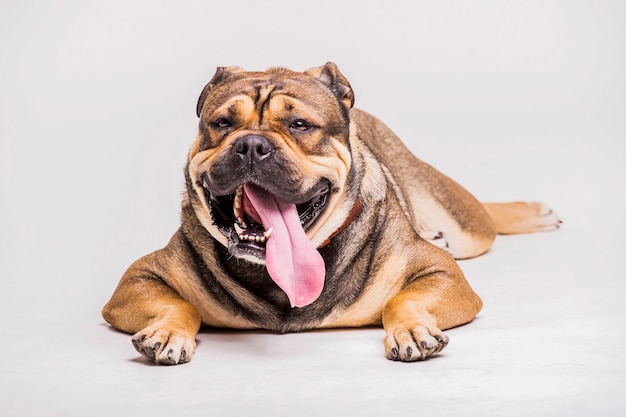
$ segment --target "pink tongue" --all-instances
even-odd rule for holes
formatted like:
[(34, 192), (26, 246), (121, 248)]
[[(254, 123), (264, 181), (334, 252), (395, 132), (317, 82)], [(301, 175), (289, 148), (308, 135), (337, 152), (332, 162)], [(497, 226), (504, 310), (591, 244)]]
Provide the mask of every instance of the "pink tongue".
[(258, 187), (246, 184), (244, 188), (245, 194), (254, 208), (266, 230), (272, 228), (272, 232), (266, 243), (266, 266), (271, 277), (281, 289), (285, 292), (289, 299), (292, 307), (300, 307), (308, 305), (318, 298), (324, 286), (325, 274), (325, 267), (323, 259), (307, 237), (301, 225), (295, 204), (283, 201)]

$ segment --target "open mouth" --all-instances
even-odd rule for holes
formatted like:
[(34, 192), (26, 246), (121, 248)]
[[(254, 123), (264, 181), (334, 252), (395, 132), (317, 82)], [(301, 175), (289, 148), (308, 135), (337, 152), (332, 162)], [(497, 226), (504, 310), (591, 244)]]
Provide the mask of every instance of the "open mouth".
[[(265, 249), (267, 241), (273, 233), (273, 227), (264, 224), (262, 216), (251, 201), (250, 193), (254, 190), (254, 195), (263, 195), (272, 200), (282, 201), (261, 187), (247, 184), (239, 186), (232, 194), (221, 196), (215, 196), (210, 192), (207, 182), (203, 178), (202, 183), (206, 200), (210, 208), (213, 221), (223, 235), (229, 239), (229, 250), (234, 256), (241, 255), (252, 256), (259, 259), (265, 259)], [(294, 204), (301, 227), (305, 231), (312, 226), (322, 213), (326, 207), (330, 193), (330, 183), (326, 180), (322, 180), (313, 193), (304, 203)], [(280, 204), (292, 204), (284, 202)]]

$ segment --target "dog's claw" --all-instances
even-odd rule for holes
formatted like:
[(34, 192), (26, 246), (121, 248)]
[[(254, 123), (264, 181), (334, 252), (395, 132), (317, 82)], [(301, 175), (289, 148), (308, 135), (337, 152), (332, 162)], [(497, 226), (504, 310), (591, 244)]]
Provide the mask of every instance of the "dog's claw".
[(158, 348), (156, 345), (152, 347), (147, 347), (143, 349), (143, 353), (150, 359), (154, 360), (155, 358), (155, 353)]
[(446, 347), (449, 341), (449, 338), (446, 336), (442, 334), (443, 335), (435, 335), (434, 337), (438, 342), (439, 349), (437, 352), (441, 351), (442, 349)]
[(397, 348), (393, 348), (391, 352), (391, 358), (389, 359), (395, 360), (399, 360), (399, 353)]
[(157, 364), (166, 365), (174, 365), (189, 362), (192, 355), (187, 352), (193, 353), (195, 346), (195, 339), (188, 337), (181, 333), (173, 330), (168, 330), (164, 328), (156, 328), (151, 326), (134, 335), (132, 342), (136, 350), (143, 356)]
[(435, 327), (427, 327), (418, 325), (408, 329), (402, 328), (397, 328), (392, 330), (388, 330), (385, 339), (385, 345), (386, 355), (388, 359), (396, 361), (410, 362), (424, 360), (437, 354), (448, 344), (448, 337)]

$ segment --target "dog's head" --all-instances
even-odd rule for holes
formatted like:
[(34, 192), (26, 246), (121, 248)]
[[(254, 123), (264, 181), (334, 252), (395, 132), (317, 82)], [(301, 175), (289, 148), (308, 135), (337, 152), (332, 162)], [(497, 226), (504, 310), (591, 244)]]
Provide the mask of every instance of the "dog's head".
[(196, 215), (214, 238), (226, 247), (232, 256), (257, 264), (265, 264), (271, 277), (288, 295), (293, 306), (303, 306), (315, 300), (323, 288), (325, 270), (324, 263), (316, 248), (341, 226), (353, 206), (355, 197), (347, 192), (352, 161), (349, 141), (351, 133), (349, 111), (355, 99), (348, 82), (332, 62), (301, 73), (280, 68), (270, 69), (265, 72), (247, 72), (237, 67), (219, 68), (202, 92), (198, 102), (199, 134), (190, 151), (188, 168), (189, 194)]

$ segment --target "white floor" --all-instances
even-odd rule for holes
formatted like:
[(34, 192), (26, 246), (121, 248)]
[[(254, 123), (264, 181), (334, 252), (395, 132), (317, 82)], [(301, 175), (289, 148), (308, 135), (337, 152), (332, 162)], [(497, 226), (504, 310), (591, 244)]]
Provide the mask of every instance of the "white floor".
[[(452, 6), (439, 2), (319, 2), (303, 7), (289, 1), (220, 3), (200, 2), (166, 7), (154, 2), (13, 3), (4, 7), (0, 23), (0, 77), (0, 417), (182, 415), (257, 416), (626, 416), (625, 284), (626, 138), (624, 19), (626, 12), (619, 2), (462, 3)], [(555, 233), (499, 237), (490, 254), (460, 264), (485, 304), (474, 323), (448, 331), (451, 343), (438, 358), (419, 363), (394, 363), (383, 358), (382, 329), (355, 329), (283, 335), (209, 331), (201, 333), (193, 362), (179, 367), (154, 367), (139, 358), (126, 335), (110, 330), (99, 314), (125, 268), (138, 257), (163, 245), (176, 228), (185, 153), (195, 134), (195, 99), (217, 65), (241, 65), (254, 70), (282, 64), (301, 70), (334, 59), (354, 85), (358, 106), (379, 115), (423, 158), (462, 183), (482, 200), (538, 199), (551, 205), (565, 222)], [(295, 8), (288, 19), (275, 11)]]

